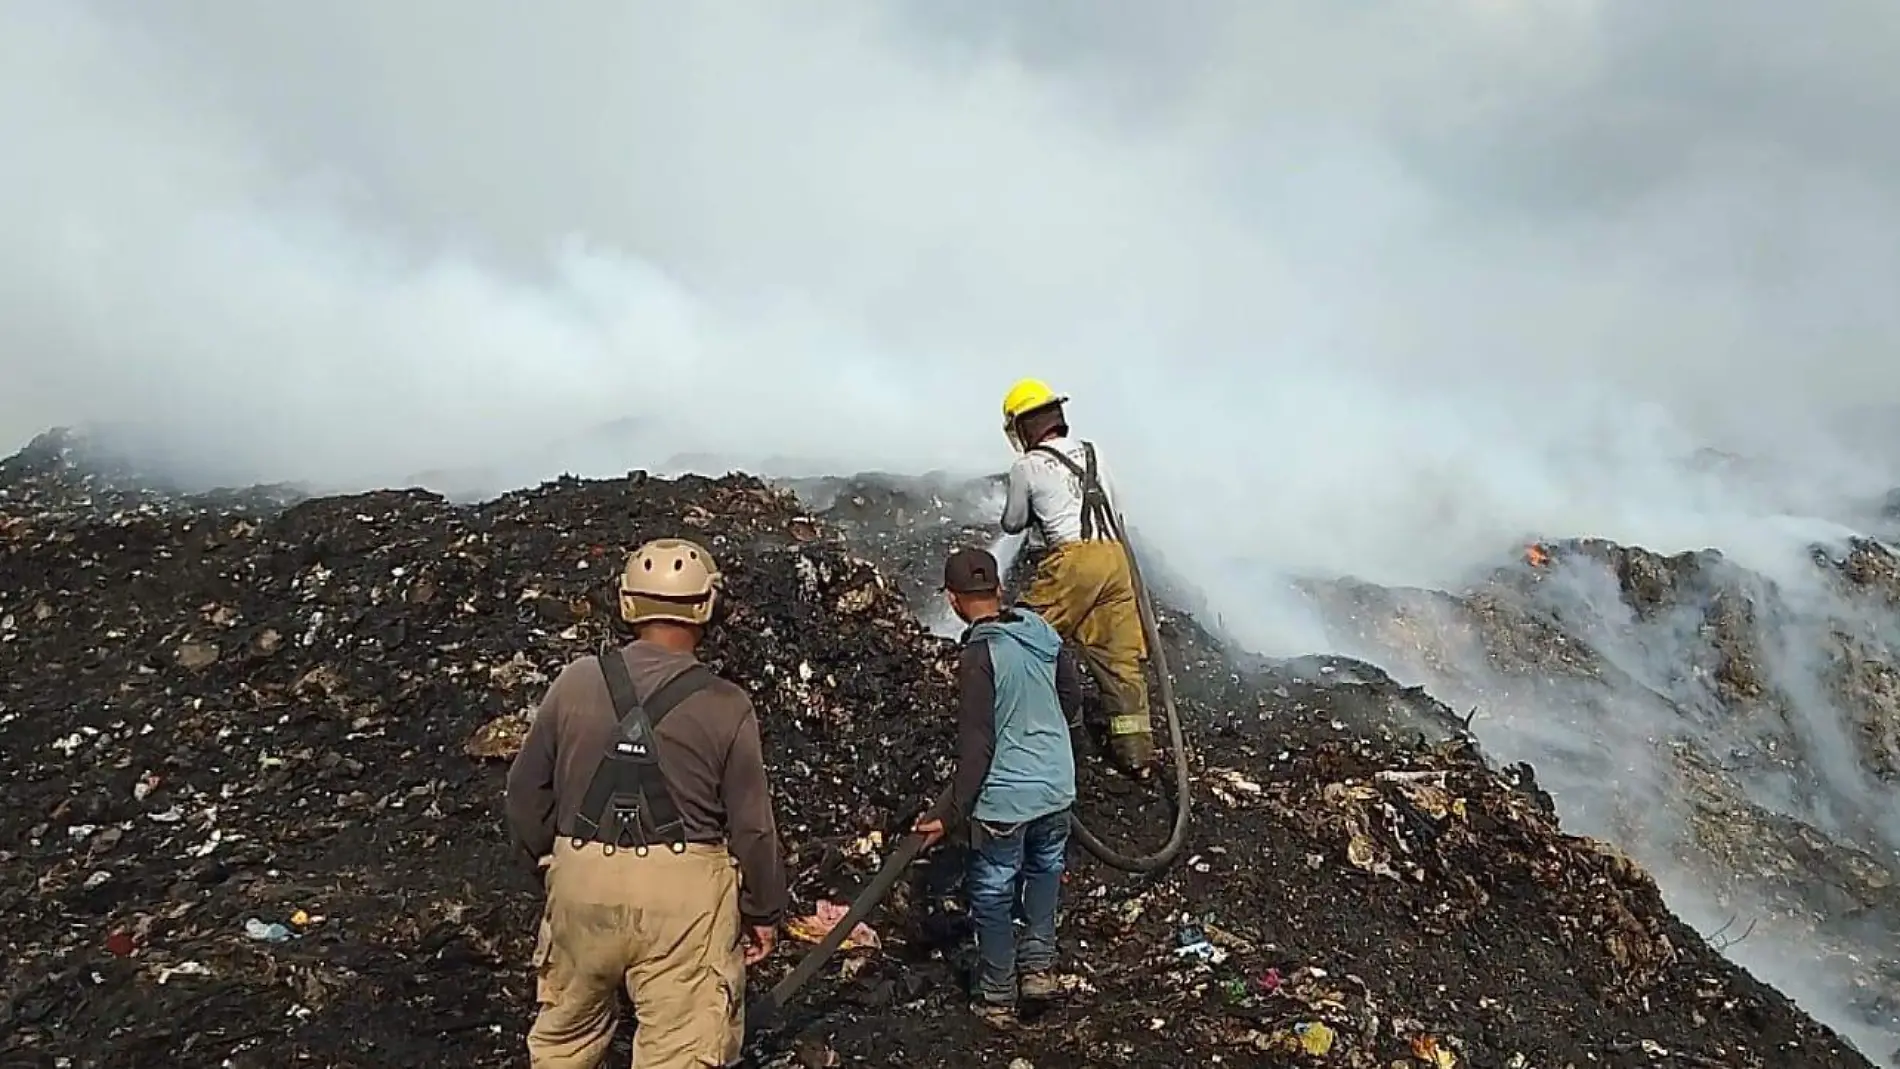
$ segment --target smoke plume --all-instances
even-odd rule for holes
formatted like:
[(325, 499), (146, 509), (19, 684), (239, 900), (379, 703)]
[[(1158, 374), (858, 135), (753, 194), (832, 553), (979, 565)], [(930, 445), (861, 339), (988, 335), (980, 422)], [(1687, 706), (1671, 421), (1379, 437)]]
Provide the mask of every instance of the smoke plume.
[[(414, 481), (486, 492), (568, 471), (743, 467), (772, 474), (998, 469), (1008, 461), (996, 404), (1011, 380), (1035, 374), (1070, 394), (1077, 431), (1102, 443), (1138, 533), (1244, 645), (1271, 654), (1311, 653), (1326, 633), (1288, 582), (1313, 575), (1448, 588), (1527, 537), (1593, 535), (1667, 552), (1713, 545), (1765, 575), (1796, 575), (1809, 539), (1839, 536), (1899, 481), (1900, 344), (1900, 9), (1878, 0), (1380, 4), (839, 1), (799, 7), (588, 1), (530, 7), (487, 0), (156, 5), (117, 0), (9, 0), (0, 15), (0, 447), (58, 423), (105, 428), (152, 466), (194, 483), (296, 480), (327, 490)], [(1606, 617), (1630, 674), (1662, 690), (1687, 637)], [(1511, 756), (1550, 761), (1593, 745), (1552, 720), (1489, 740)], [(1789, 638), (1777, 669), (1807, 680), (1814, 651)], [(1815, 720), (1813, 735), (1842, 767), (1839, 726)]]

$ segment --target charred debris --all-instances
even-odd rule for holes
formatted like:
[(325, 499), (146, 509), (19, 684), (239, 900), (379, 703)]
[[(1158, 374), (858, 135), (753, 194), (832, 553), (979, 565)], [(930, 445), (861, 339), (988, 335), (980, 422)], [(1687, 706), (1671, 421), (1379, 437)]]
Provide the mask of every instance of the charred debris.
[[(608, 585), (624, 552), (646, 537), (684, 531), (709, 543), (727, 572), (736, 611), (707, 658), (754, 693), (762, 714), (799, 913), (853, 894), (950, 766), (950, 645), (915, 622), (923, 575), (947, 542), (980, 536), (924, 506), (899, 523), (847, 483), (801, 498), (748, 477), (556, 481), (469, 506), (416, 490), (305, 499), (283, 488), (195, 497), (168, 494), (83, 462), (71, 441), (50, 435), (0, 465), (0, 942), (0, 1064), (10, 1067), (519, 1065), (534, 997), (527, 955), (540, 898), (533, 869), (506, 845), (499, 807), (503, 770), (546, 680), (614, 635)], [(1193, 747), (1198, 814), (1184, 859), (1156, 878), (1118, 875), (1077, 852), (1067, 883), (1063, 943), (1069, 996), (1013, 1036), (986, 1031), (962, 1010), (953, 860), (921, 864), (872, 921), (878, 944), (842, 954), (756, 1054), (772, 1065), (1029, 1066), (1331, 1065), (1360, 1067), (1867, 1066), (1841, 1038), (1732, 964), (1669, 911), (1645, 870), (1606, 842), (1564, 834), (1530, 766), (1497, 767), (1465, 733), (1464, 717), (1366, 664), (1337, 658), (1250, 664), (1231, 655), (1184, 614), (1163, 614)], [(1094, 773), (1082, 785), (1091, 825), (1132, 845), (1159, 840), (1172, 817), (1162, 796)], [(755, 981), (789, 971), (801, 947), (788, 941)]]

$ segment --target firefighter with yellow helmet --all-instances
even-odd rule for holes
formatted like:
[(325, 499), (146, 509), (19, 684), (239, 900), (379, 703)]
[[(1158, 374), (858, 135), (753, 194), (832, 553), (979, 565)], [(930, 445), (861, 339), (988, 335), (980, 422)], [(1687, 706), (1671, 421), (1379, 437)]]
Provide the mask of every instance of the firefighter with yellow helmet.
[(1104, 700), (1110, 758), (1125, 771), (1146, 778), (1154, 762), (1153, 734), (1143, 662), (1147, 653), (1132, 569), (1122, 539), (1121, 518), (1093, 443), (1071, 437), (1063, 406), (1069, 400), (1038, 379), (1023, 379), (1009, 390), (1001, 405), (1006, 436), (1020, 455), (1010, 469), (1002, 529), (1013, 535), (1035, 526), (1048, 549), (1020, 602), (1080, 647)]
[(755, 710), (746, 693), (699, 662), (695, 653), (722, 600), (722, 576), (706, 548), (686, 539), (664, 538), (643, 545), (627, 561), (619, 586), (620, 614), (634, 628), (634, 642), (571, 662), (551, 684), (508, 775), (505, 806), (514, 840), (544, 865), (547, 897), (535, 950), (539, 1011), (526, 1040), (533, 1069), (591, 1069), (601, 1064), (614, 1035), (620, 990), (630, 993), (639, 1024), (634, 1041), (634, 1063), (657, 1069), (734, 1065), (741, 1060), (747, 967), (772, 951), (788, 895)]

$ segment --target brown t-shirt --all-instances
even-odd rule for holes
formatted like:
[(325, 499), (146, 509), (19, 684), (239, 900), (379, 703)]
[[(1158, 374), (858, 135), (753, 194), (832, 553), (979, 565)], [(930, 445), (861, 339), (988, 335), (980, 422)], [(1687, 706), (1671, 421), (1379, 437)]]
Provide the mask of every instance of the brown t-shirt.
[[(781, 921), (788, 895), (755, 710), (744, 690), (722, 678), (683, 700), (655, 727), (661, 770), (679, 810), (689, 841), (726, 843), (742, 869), (741, 912), (748, 924), (769, 925)], [(618, 720), (598, 661), (590, 657), (569, 664), (551, 685), (507, 777), (506, 812), (515, 841), (537, 858), (551, 852), (557, 835), (570, 834), (601, 755), (616, 733)], [(621, 649), (637, 692), (643, 700), (697, 659), (637, 640)]]

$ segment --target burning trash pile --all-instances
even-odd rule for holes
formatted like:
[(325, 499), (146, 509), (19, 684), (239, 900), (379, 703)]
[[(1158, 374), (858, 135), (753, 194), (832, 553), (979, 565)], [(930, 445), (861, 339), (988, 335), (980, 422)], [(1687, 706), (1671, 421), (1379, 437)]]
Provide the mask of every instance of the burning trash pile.
[(1900, 1043), (1900, 814), (1892, 804), (1900, 767), (1900, 559), (1878, 541), (1853, 539), (1789, 562), (1779, 580), (1751, 571), (1713, 550), (1666, 555), (1597, 540), (1534, 543), (1522, 561), (1459, 593), (1384, 588), (1349, 580), (1308, 586), (1342, 645), (1416, 679), (1447, 700), (1480, 710), (1474, 729), (1502, 753), (1537, 757), (1547, 782), (1585, 815), (1583, 830), (1607, 836), (1653, 866), (1679, 909), (1694, 901), (1713, 940), (1761, 962), (1764, 979), (1803, 983), (1880, 1054)]
[[(177, 499), (90, 472), (61, 440), (47, 439), (0, 465), (0, 949), (0, 1064), (27, 1066), (518, 1066), (534, 1004), (528, 957), (540, 898), (533, 864), (510, 850), (499, 816), (503, 771), (549, 678), (614, 635), (609, 585), (626, 550), (648, 537), (683, 533), (707, 542), (728, 574), (734, 611), (705, 658), (752, 693), (761, 715), (798, 920), (753, 980), (770, 984), (838, 917), (951, 766), (950, 645), (917, 625), (900, 587), (791, 495), (749, 478), (562, 480), (469, 507), (414, 490), (297, 501), (282, 493)], [(963, 1010), (963, 936), (949, 850), (922, 862), (759, 1046), (766, 1065), (1294, 1065), (1379, 1067), (1707, 1065), (1781, 1067), (1869, 1065), (1837, 1036), (1729, 962), (1669, 912), (1645, 871), (1605, 843), (1563, 834), (1531, 768), (1490, 766), (1448, 710), (1369, 666), (1335, 659), (1241, 665), (1179, 613), (1163, 621), (1196, 754), (1194, 835), (1178, 863), (1156, 877), (1127, 877), (1076, 851), (1063, 893), (1063, 999), (1010, 1034), (988, 1031)], [(1159, 841), (1171, 818), (1161, 791), (1096, 772), (1088, 760), (1081, 785), (1091, 826), (1133, 846)]]

